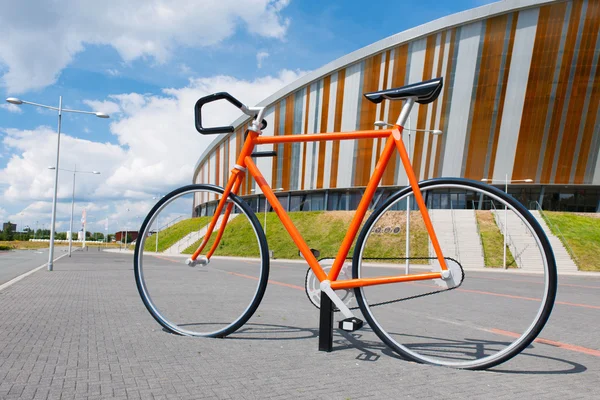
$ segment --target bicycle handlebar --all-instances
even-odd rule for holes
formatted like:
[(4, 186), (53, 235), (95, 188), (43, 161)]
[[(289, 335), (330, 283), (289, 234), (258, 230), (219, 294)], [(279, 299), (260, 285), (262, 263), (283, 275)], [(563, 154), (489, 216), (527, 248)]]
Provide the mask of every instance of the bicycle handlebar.
[[(219, 92), (200, 98), (195, 105), (195, 125), (198, 132), (202, 134), (207, 135), (226, 133), (233, 133), (235, 129), (233, 126), (226, 126), (206, 128), (202, 127), (202, 121), (201, 110), (202, 106), (208, 103), (224, 99), (239, 109), (247, 115), (256, 117), (256, 115), (246, 106), (227, 92)], [(267, 124), (263, 118), (261, 126), (261, 130), (266, 128)]]

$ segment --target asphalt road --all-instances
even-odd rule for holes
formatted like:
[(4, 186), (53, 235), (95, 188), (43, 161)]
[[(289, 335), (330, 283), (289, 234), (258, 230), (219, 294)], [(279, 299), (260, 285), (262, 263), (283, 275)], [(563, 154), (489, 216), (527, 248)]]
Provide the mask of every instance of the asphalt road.
[[(32, 250), (22, 250), (0, 251), (0, 285), (9, 281), (43, 264), (48, 262), (48, 248)], [(67, 248), (63, 246), (57, 246), (55, 249), (55, 259), (64, 254), (67, 250)]]

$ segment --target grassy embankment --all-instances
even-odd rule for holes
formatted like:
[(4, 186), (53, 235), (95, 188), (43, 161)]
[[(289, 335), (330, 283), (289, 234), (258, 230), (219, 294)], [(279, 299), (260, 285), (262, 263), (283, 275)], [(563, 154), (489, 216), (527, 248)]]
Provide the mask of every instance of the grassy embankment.
[[(495, 221), (491, 211), (476, 211), (476, 216), (484, 251), (484, 262), (486, 267), (498, 268), (502, 268), (504, 255), (503, 244), (504, 240), (503, 235), (500, 230)], [(508, 268), (518, 268), (511, 252), (509, 248), (507, 248), (507, 258), (506, 263)]]
[[(334, 212), (289, 212), (290, 217), (310, 247), (319, 250), (322, 258), (334, 258), (349, 226), (354, 212), (336, 211)], [(389, 213), (389, 217), (379, 221), (378, 226), (383, 227), (397, 226), (401, 228), (398, 233), (382, 232), (371, 235), (364, 254), (364, 258), (404, 257), (405, 241), (405, 212), (400, 212)], [(246, 257), (258, 257), (258, 249), (254, 233), (246, 218), (241, 216), (231, 221), (214, 255), (222, 255)], [(267, 213), (267, 237), (269, 249), (273, 251), (276, 258), (285, 259), (300, 259), (297, 248), (281, 223), (274, 213)], [(411, 225), (411, 257), (427, 257), (427, 233), (416, 212)], [(191, 254), (199, 244), (199, 240), (183, 252)], [(264, 223), (264, 214), (258, 214), (260, 224)], [(214, 232), (207, 246), (211, 246), (216, 235)], [(353, 245), (348, 256), (352, 257)]]
[(551, 223), (549, 226), (553, 233), (560, 238), (562, 233), (563, 240), (568, 244), (575, 256), (575, 261), (580, 271), (600, 271), (600, 260), (597, 255), (600, 254), (600, 218), (573, 213), (563, 212), (552, 212), (544, 211), (544, 215)]
[[(161, 252), (172, 246), (190, 232), (198, 231), (199, 230), (210, 222), (210, 217), (200, 217), (198, 218), (192, 218), (180, 221), (169, 227), (159, 232), (158, 237), (158, 251)], [(144, 246), (144, 250), (154, 252), (156, 249), (156, 236), (154, 234), (146, 239)]]
[[(48, 241), (33, 242), (35, 241), (0, 241), (0, 250), (21, 250), (42, 249), (50, 247)], [(87, 247), (105, 247), (112, 248), (119, 247), (119, 243), (109, 243), (107, 244), (103, 242), (91, 242), (87, 241), (86, 244)], [(59, 247), (62, 246), (68, 246), (68, 242), (55, 242), (55, 246)], [(81, 242), (73, 242), (73, 247), (81, 247)]]

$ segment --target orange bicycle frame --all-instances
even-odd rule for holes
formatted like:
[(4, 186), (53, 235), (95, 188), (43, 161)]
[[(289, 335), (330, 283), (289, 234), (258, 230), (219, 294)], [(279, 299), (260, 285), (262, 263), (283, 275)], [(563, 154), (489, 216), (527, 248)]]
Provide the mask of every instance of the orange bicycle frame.
[[(398, 151), (410, 185), (442, 270), (446, 271), (447, 267), (436, 235), (405, 147), (402, 138), (403, 126), (396, 125), (393, 129), (298, 135), (274, 136), (261, 136), (250, 129), (244, 144), (223, 194), (217, 206), (213, 217), (202, 242), (191, 258), (195, 260), (206, 246), (224, 209), (222, 221), (213, 244), (206, 256), (209, 260), (214, 253), (224, 232), (228, 218), (233, 208), (233, 203), (226, 201), (230, 193), (237, 194), (247, 170), (253, 177), (311, 269), (319, 281), (330, 280), (332, 290), (345, 289), (391, 283), (434, 279), (442, 278), (442, 272), (434, 272), (365, 278), (337, 280), (348, 254), (394, 150)], [(364, 138), (387, 138), (387, 141), (348, 229), (329, 273), (325, 273), (298, 230), (268, 184), (251, 157), (252, 152), (256, 145), (337, 140), (354, 140)]]

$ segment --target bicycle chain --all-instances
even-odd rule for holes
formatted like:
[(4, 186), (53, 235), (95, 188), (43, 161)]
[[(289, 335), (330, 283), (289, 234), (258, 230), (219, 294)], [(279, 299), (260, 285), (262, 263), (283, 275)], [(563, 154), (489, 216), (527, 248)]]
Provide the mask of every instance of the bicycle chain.
[[(459, 262), (452, 258), (448, 257), (444, 258), (454, 261), (460, 268), (462, 273), (461, 279), (459, 285), (454, 287), (430, 292), (412, 296), (371, 304), (370, 303), (369, 307), (375, 307), (383, 305), (393, 304), (399, 302), (418, 298), (449, 291), (457, 288), (461, 286), (464, 280), (465, 274), (464, 270)], [(370, 258), (364, 260), (406, 260), (406, 258)], [(423, 260), (438, 259), (433, 257), (411, 257), (410, 260)], [(360, 309), (360, 306), (356, 306), (354, 307), (350, 307), (349, 310), (355, 310)], [(321, 309), (315, 305), (309, 298), (310, 303), (318, 309)], [(334, 307), (334, 312), (339, 312), (340, 310)], [(307, 296), (309, 296), (307, 291), (305, 287), (305, 292)]]

